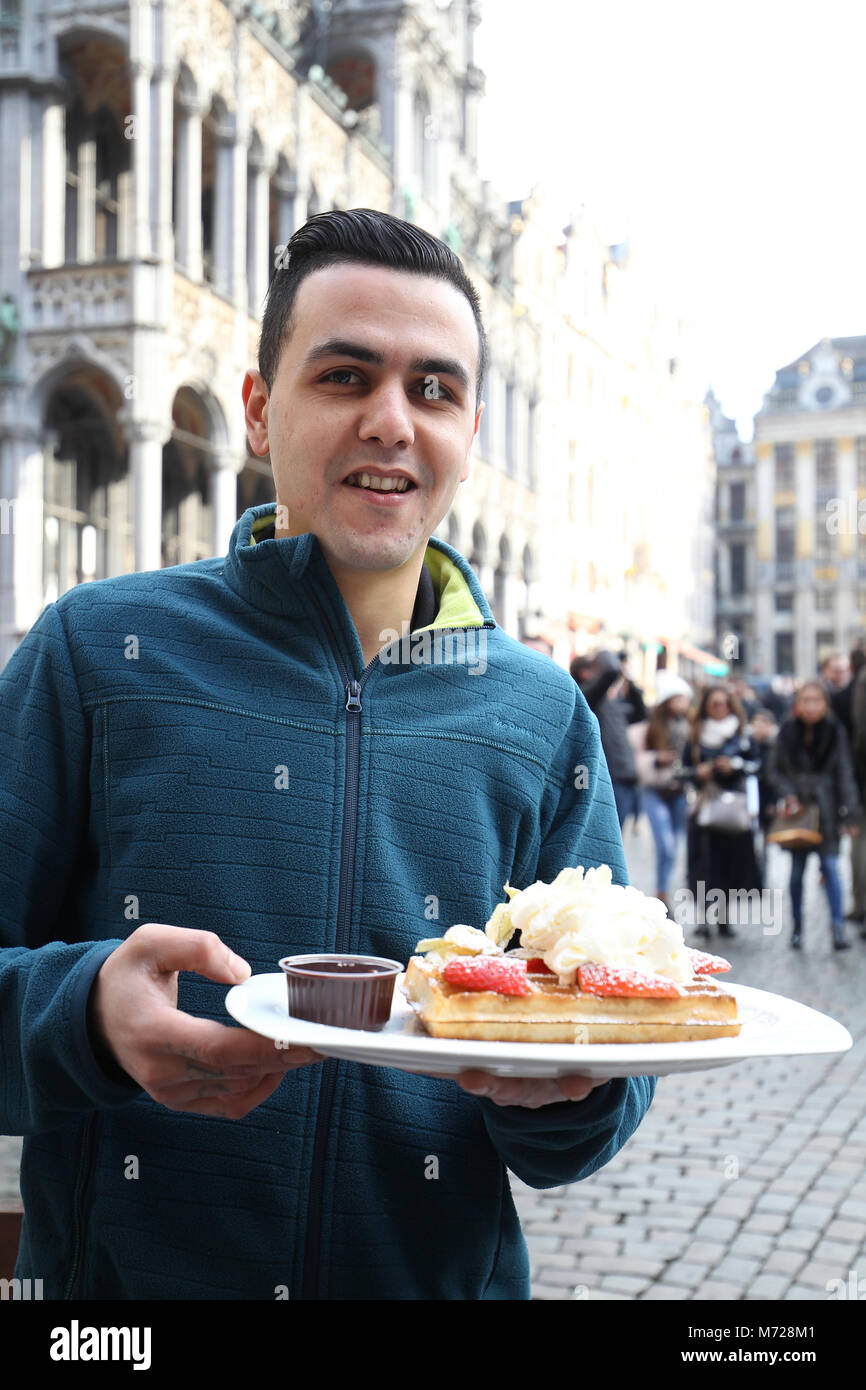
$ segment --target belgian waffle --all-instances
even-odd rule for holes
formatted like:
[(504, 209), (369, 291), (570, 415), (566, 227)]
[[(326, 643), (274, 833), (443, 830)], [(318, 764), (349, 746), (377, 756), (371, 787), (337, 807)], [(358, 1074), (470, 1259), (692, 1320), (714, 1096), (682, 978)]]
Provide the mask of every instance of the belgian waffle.
[(662, 998), (600, 996), (583, 992), (576, 986), (561, 985), (556, 976), (529, 973), (530, 994), (512, 997), (489, 991), (459, 989), (442, 980), (442, 964), (420, 956), (411, 957), (401, 988), (428, 1032), (433, 1037), (524, 1042), (577, 1043), (617, 1043), (687, 1041), (738, 1035), (740, 1029), (735, 994), (712, 978), (702, 976), (693, 983), (682, 985), (680, 997)]

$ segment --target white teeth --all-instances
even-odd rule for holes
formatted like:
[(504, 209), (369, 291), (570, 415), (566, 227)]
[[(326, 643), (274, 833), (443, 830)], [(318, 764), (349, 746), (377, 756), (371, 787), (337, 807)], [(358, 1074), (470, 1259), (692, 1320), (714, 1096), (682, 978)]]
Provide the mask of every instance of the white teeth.
[(408, 488), (409, 480), (405, 478), (385, 477), (376, 477), (364, 473), (360, 475), (354, 475), (350, 481), (354, 486), (385, 492), (396, 490), (402, 492)]

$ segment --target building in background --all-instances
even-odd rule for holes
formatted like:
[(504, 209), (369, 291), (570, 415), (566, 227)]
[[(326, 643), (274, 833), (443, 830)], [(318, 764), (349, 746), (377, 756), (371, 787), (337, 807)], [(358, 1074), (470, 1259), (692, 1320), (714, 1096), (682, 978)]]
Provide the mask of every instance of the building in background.
[(758, 674), (755, 608), (756, 556), (756, 506), (754, 446), (741, 440), (734, 420), (724, 415), (716, 398), (711, 391), (706, 398), (710, 414), (716, 470), (715, 545), (716, 573), (716, 648), (728, 662), (734, 675)]
[(653, 295), (652, 277), (627, 247), (604, 247), (585, 214), (564, 231), (552, 221), (540, 193), (508, 206), (479, 175), (475, 132), (485, 82), (473, 59), (478, 0), (331, 0), (184, 0), (91, 1), (85, 10), (52, 0), (35, 9), (4, 0), (0, 12), (0, 157), (6, 194), (0, 213), (0, 666), (46, 605), (76, 583), (223, 554), (238, 514), (274, 497), (270, 466), (248, 451), (240, 392), (243, 374), (256, 361), (260, 315), (279, 250), (310, 215), (333, 208), (375, 207), (414, 221), (448, 242), (463, 259), (481, 297), (492, 358), (473, 473), (439, 531), (474, 564), (500, 622), (516, 636), (547, 633), (559, 661), (595, 639), (628, 643), (647, 681), (663, 646), (671, 665), (704, 659), (713, 634), (711, 569), (706, 544), (713, 486), (707, 414), (684, 324)]
[(834, 649), (848, 650), (853, 637), (866, 626), (866, 561), (862, 539), (866, 532), (866, 336), (824, 340), (776, 373), (775, 381), (755, 419), (755, 502), (757, 530), (757, 567), (755, 591), (756, 663), (763, 674), (791, 674), (801, 679), (814, 675), (820, 662)]

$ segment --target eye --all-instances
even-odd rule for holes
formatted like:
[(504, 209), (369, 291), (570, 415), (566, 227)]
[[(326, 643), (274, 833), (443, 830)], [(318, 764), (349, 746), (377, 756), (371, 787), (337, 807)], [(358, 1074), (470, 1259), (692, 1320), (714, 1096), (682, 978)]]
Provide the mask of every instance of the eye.
[(426, 399), (433, 400), (442, 399), (455, 400), (453, 392), (435, 375), (429, 374), (422, 379), (419, 384), (422, 393)]
[[(330, 381), (337, 377), (358, 377), (358, 373), (352, 369), (343, 368), (334, 369), (326, 374), (321, 381)], [(335, 384), (350, 384), (345, 382), (335, 382)]]

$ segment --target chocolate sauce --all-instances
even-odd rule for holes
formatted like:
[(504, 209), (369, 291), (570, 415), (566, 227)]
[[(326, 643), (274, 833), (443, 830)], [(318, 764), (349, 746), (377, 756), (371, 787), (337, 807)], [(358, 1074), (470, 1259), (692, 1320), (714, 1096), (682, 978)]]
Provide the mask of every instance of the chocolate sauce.
[(377, 1030), (386, 1024), (390, 1016), (396, 978), (403, 967), (399, 962), (381, 958), (367, 958), (356, 956), (324, 955), (319, 957), (282, 959), (279, 964), (286, 974), (289, 1012), (293, 1017), (324, 1024), (366, 1030)]
[(337, 973), (345, 974), (374, 975), (394, 973), (391, 967), (354, 961), (342, 960), (337, 959), (295, 964), (290, 967), (293, 973), (313, 974), (313, 975)]

